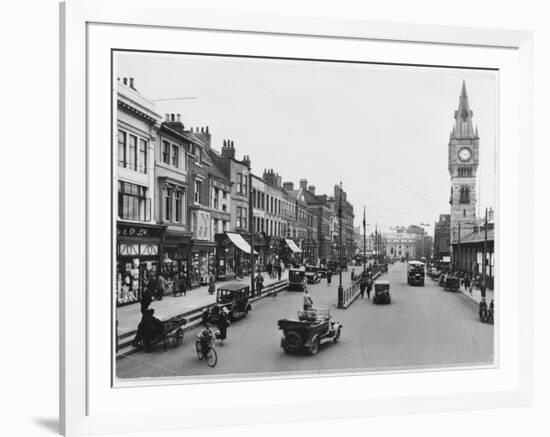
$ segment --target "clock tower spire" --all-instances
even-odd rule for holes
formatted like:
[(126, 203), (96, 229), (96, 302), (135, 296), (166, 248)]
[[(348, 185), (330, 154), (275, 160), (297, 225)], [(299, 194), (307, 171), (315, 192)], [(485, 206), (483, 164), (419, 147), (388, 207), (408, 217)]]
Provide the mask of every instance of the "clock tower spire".
[(473, 228), (473, 223), (476, 217), (476, 180), (479, 161), (479, 138), (477, 125), (474, 129), (473, 120), (473, 111), (471, 110), (465, 81), (463, 81), (459, 101), (458, 108), (454, 113), (454, 124), (450, 135), (448, 147), (448, 167), (451, 183), (451, 194), (450, 198), (451, 212), (451, 242), (456, 243), (459, 238), (458, 234), (459, 222), (461, 235), (467, 235)]

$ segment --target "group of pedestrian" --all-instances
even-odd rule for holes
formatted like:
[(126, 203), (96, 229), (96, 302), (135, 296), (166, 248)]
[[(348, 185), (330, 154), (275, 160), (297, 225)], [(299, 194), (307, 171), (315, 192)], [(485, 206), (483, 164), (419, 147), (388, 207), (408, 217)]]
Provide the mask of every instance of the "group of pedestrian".
[(361, 298), (364, 298), (365, 290), (367, 293), (367, 299), (370, 299), (370, 295), (372, 290), (373, 282), (371, 274), (367, 272), (363, 272), (361, 275), (360, 283), (359, 283)]

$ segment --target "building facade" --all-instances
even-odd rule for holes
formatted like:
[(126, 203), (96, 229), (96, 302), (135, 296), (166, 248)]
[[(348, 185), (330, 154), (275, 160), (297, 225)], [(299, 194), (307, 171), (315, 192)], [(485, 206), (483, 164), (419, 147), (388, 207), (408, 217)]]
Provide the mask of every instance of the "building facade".
[(454, 114), (454, 125), (450, 135), (448, 147), (448, 167), (451, 183), (450, 203), (451, 207), (450, 220), (451, 244), (455, 243), (458, 239), (459, 224), (462, 232), (468, 233), (472, 231), (476, 217), (476, 179), (479, 162), (479, 136), (477, 126), (474, 130), (473, 119), (473, 112), (470, 108), (465, 82), (463, 82), (458, 107)]
[(433, 254), (434, 260), (439, 261), (450, 260), (451, 253), (450, 234), (450, 221), (451, 217), (450, 214), (440, 214), (439, 219), (434, 226), (434, 233)]
[(161, 266), (161, 248), (164, 232), (163, 226), (159, 225), (154, 215), (155, 207), (155, 184), (154, 157), (155, 143), (159, 124), (162, 118), (156, 111), (153, 103), (141, 95), (135, 86), (133, 78), (119, 78), (116, 86), (117, 110), (116, 135), (113, 146), (117, 165), (115, 190), (113, 207), (117, 217), (116, 230), (116, 281), (115, 286), (117, 306), (138, 301), (145, 286), (145, 280), (150, 276), (155, 276)]
[(406, 232), (397, 232), (395, 233), (389, 233), (384, 236), (385, 253), (387, 257), (394, 260), (403, 259), (411, 260), (417, 258), (416, 247), (417, 249), (417, 238), (415, 234), (410, 234)]

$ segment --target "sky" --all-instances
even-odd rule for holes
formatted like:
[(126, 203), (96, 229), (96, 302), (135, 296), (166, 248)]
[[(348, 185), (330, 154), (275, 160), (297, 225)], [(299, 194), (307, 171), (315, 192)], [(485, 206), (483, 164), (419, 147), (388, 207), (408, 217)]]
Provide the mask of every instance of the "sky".
[(224, 139), (233, 139), (238, 159), (250, 155), (253, 173), (262, 176), (264, 169), (273, 169), (296, 186), (303, 177), (315, 186), (317, 194), (332, 194), (335, 185), (341, 181), (355, 212), (355, 226), (361, 226), (364, 205), (367, 209), (368, 233), (377, 227), (388, 232), (394, 226), (429, 223), (426, 229), (431, 235), (439, 214), (449, 213), (450, 180), (448, 170), (448, 144), (463, 80), (465, 80), (474, 122), (478, 126), (480, 138), (480, 165), (478, 171), (478, 212), (482, 215), (485, 207), (494, 207), (496, 190), (497, 106), (498, 72), (485, 70), (287, 60), (257, 59), (176, 54), (118, 53), (114, 69), (116, 77), (134, 77), (135, 86), (145, 97), (154, 101), (159, 114), (180, 113), (185, 127), (208, 126), (212, 136), (212, 147), (220, 151)]

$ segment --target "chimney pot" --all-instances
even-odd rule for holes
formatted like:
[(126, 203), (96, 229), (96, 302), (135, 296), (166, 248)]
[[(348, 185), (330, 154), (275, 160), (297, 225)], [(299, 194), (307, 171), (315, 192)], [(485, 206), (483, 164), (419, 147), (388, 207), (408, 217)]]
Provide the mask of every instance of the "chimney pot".
[(168, 123), (170, 120), (170, 114), (166, 113), (165, 115), (165, 119)]
[(124, 77), (123, 80), (123, 84), (126, 85), (127, 85), (128, 81), (126, 77)]
[(206, 126), (206, 133), (209, 133), (209, 128), (210, 127)]
[(131, 77), (129, 79), (129, 84), (131, 85), (129, 85), (132, 89), (136, 89), (134, 87), (134, 79), (135, 78)]
[(177, 114), (177, 121), (180, 122), (181, 122), (181, 114)]

